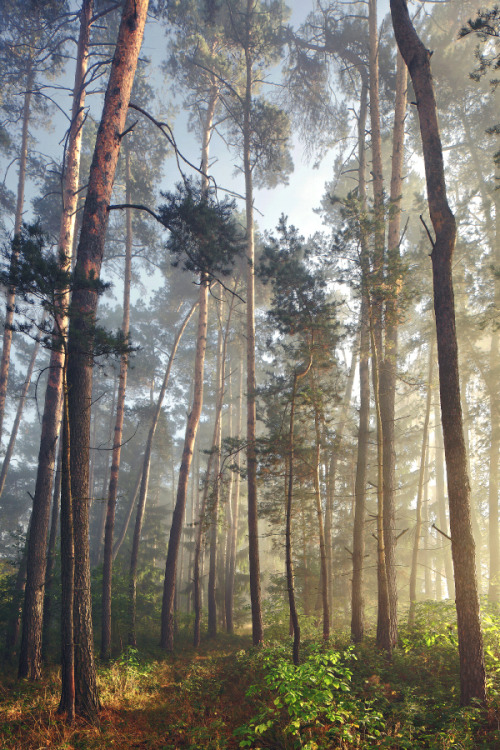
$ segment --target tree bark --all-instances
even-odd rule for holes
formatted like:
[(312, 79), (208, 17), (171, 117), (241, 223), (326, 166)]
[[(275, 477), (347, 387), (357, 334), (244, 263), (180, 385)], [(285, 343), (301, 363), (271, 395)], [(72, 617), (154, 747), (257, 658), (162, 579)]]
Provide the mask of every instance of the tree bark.
[[(142, 469), (139, 474), (138, 485), (133, 497), (136, 497), (140, 482), (140, 490), (132, 546), (129, 575), (129, 632), (128, 637), (129, 645), (137, 646), (136, 629), (136, 604), (138, 553), (148, 491), (152, 449), (154, 437), (159, 419), (164, 398), (168, 385), (172, 366), (175, 358), (180, 341), (188, 323), (200, 301), (197, 300), (190, 309), (179, 329), (174, 340), (166, 371), (158, 397), (151, 423), (145, 448)], [(115, 551), (116, 556), (119, 546)], [(123, 539), (126, 534), (122, 533)]]
[(425, 414), (422, 435), (422, 443), (418, 487), (417, 492), (416, 515), (415, 537), (413, 546), (409, 588), (410, 604), (408, 622), (409, 626), (414, 626), (417, 594), (417, 573), (419, 550), (420, 537), (422, 532), (422, 505), (424, 490), (424, 484), (427, 458), (428, 438), (431, 405), (432, 389), (434, 354), (434, 339), (431, 339), (431, 343), (429, 349), (429, 366), (426, 401)]
[(385, 348), (380, 374), (380, 401), (384, 447), (383, 483), (384, 505), (383, 521), (390, 614), (390, 636), (392, 647), (396, 645), (398, 632), (396, 563), (395, 502), (395, 468), (396, 464), (395, 441), (395, 406), (399, 316), (399, 290), (402, 284), (400, 264), (400, 241), (402, 178), (404, 155), (404, 129), (406, 113), (407, 68), (399, 52), (397, 58), (395, 111), (394, 116), (388, 236), (386, 283), (388, 291), (385, 307)]
[(351, 402), (355, 374), (357, 367), (357, 349), (352, 356), (339, 422), (336, 427), (336, 431), (331, 453), (330, 463), (328, 468), (327, 485), (328, 489), (325, 513), (325, 540), (327, 564), (327, 574), (328, 578), (327, 583), (328, 599), (330, 614), (333, 610), (333, 581), (334, 577), (333, 562), (332, 535), (332, 521), (334, 509), (335, 497), (335, 486), (337, 471), (337, 466), (339, 455), (342, 445), (345, 427)]
[[(233, 489), (233, 496), (232, 519), (230, 541), (228, 553), (226, 573), (225, 598), (226, 630), (229, 634), (234, 632), (233, 616), (234, 604), (234, 588), (236, 565), (236, 557), (239, 517), (240, 486), (241, 480), (241, 459), (240, 450), (238, 450), (235, 459), (235, 477)], [(242, 424), (243, 377), (243, 361), (240, 356), (239, 370), (238, 408), (237, 415), (237, 430), (236, 435), (238, 440), (241, 440)]]
[(45, 580), (43, 620), (42, 653), (42, 659), (46, 662), (51, 643), (51, 631), (53, 608), (53, 604), (52, 600), (53, 594), (52, 590), (54, 582), (54, 576), (56, 560), (57, 539), (58, 535), (60, 518), (60, 504), (62, 473), (62, 446), (61, 431), (60, 431), (57, 466), (53, 489), (52, 508), (51, 522), (47, 550), (47, 556)]
[[(56, 453), (56, 447), (61, 424), (62, 402), (62, 381), (66, 347), (63, 339), (67, 332), (66, 312), (69, 301), (69, 291), (62, 289), (55, 292), (56, 313), (52, 350), (50, 355), (49, 374), (45, 395), (35, 489), (33, 499), (33, 538), (29, 541), (27, 583), (23, 613), (23, 636), (19, 667), (19, 676), (37, 680), (41, 675), (44, 588), (46, 572), (46, 544)], [(84, 119), (85, 85), (84, 81), (88, 65), (90, 26), (93, 9), (93, 0), (83, 0), (80, 12), (80, 25), (75, 73), (71, 122), (68, 137), (62, 192), (63, 203), (59, 234), (59, 243), (62, 270), (69, 270), (71, 266), (78, 198), (81, 145)]]
[(455, 220), (447, 201), (442, 150), (430, 63), (430, 54), (418, 37), (411, 22), (405, 0), (391, 0), (391, 10), (397, 43), (408, 68), (416, 95), (424, 157), (429, 209), (435, 235), (431, 257), (432, 261), (442, 420), (447, 472), (452, 550), (455, 578), (460, 670), (461, 703), (468, 706), (474, 698), (482, 703), (486, 701), (484, 657), (475, 566), (475, 548), (471, 525), (470, 493), (460, 396), (457, 344), (452, 277), (452, 261), (456, 238)]
[(363, 570), (364, 565), (365, 543), (364, 529), (366, 506), (366, 487), (368, 440), (369, 436), (370, 390), (369, 367), (370, 343), (369, 335), (368, 254), (364, 225), (366, 209), (366, 170), (365, 133), (366, 128), (368, 84), (365, 73), (362, 77), (362, 86), (358, 124), (358, 195), (360, 215), (361, 275), (360, 347), (359, 362), (359, 379), (360, 399), (359, 422), (355, 487), (355, 502), (353, 536), (353, 551), (352, 560), (353, 566), (352, 583), (351, 638), (356, 643), (363, 641), (364, 631)]
[[(112, 587), (113, 539), (120, 464), (126, 389), (128, 370), (128, 353), (126, 350), (120, 357), (120, 367), (117, 402), (109, 486), (107, 498), (107, 506), (104, 541), (103, 560), (101, 658), (105, 660), (109, 659), (111, 655), (111, 609)], [(128, 345), (130, 325), (130, 303), (132, 268), (132, 248), (133, 242), (132, 209), (126, 208), (126, 227), (123, 312), (121, 331), (124, 344)], [(131, 204), (131, 178), (129, 149), (125, 143), (126, 203)]]
[(262, 615), (258, 523), (256, 432), (256, 376), (255, 353), (255, 260), (253, 198), (253, 177), (251, 161), (251, 118), (253, 87), (252, 33), (252, 22), (254, 10), (254, 0), (246, 0), (246, 23), (244, 47), (246, 70), (246, 80), (244, 102), (243, 160), (244, 164), (247, 247), (247, 298), (246, 302), (247, 346), (247, 487), (250, 590), (252, 621), (252, 638), (254, 646), (261, 645), (264, 636)]
[(103, 254), (109, 207), (120, 146), (136, 67), (143, 36), (148, 4), (148, 0), (126, 0), (124, 6), (91, 167), (75, 267), (75, 283), (70, 309), (70, 324), (67, 371), (68, 393), (68, 416), (71, 438), (71, 487), (73, 503), (75, 555), (74, 587), (75, 683), (75, 711), (96, 722), (98, 715), (99, 701), (94, 659), (90, 585), (88, 500), (89, 496), (89, 452), (90, 418), (92, 396), (93, 334), (98, 298), (98, 292), (91, 280), (99, 280)]
[(199, 311), (192, 409), (188, 417), (178, 482), (176, 499), (171, 526), (166, 563), (162, 605), (160, 646), (171, 652), (174, 646), (173, 609), (177, 561), (186, 503), (189, 474), (195, 440), (201, 414), (203, 399), (203, 379), (206, 344), (208, 300), (208, 289), (209, 283), (207, 277), (202, 277), (200, 281)]

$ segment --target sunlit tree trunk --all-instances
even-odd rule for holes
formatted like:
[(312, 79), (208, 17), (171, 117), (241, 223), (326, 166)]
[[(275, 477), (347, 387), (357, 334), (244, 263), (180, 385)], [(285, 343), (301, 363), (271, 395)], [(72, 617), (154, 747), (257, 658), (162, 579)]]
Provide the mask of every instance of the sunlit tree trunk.
[(424, 483), (427, 459), (428, 439), (431, 406), (434, 354), (434, 340), (432, 337), (429, 349), (429, 366), (426, 401), (425, 414), (422, 435), (422, 443), (416, 509), (416, 516), (415, 535), (412, 554), (409, 588), (410, 603), (408, 623), (412, 627), (415, 623), (415, 614), (417, 595), (417, 581), (418, 563), (420, 539), (422, 531), (422, 506), (424, 490)]
[(49, 537), (47, 548), (47, 557), (45, 581), (43, 622), (42, 657), (45, 661), (48, 655), (51, 643), (51, 630), (53, 611), (53, 593), (54, 577), (56, 562), (57, 540), (59, 528), (60, 514), (60, 503), (62, 472), (62, 447), (61, 430), (58, 442), (58, 454), (56, 474), (53, 485), (52, 510)]
[[(233, 497), (231, 533), (227, 565), (225, 595), (226, 629), (229, 634), (234, 632), (233, 618), (234, 600), (234, 588), (236, 565), (236, 558), (239, 516), (241, 473), (241, 453), (238, 449), (235, 459), (235, 473), (232, 497)], [(242, 432), (243, 378), (243, 362), (240, 351), (239, 367), (238, 405), (237, 412), (237, 424), (236, 437), (240, 441)]]
[(449, 538), (449, 527), (446, 509), (444, 471), (444, 448), (442, 436), (441, 422), (439, 404), (439, 394), (436, 394), (434, 417), (435, 466), (436, 482), (436, 499), (439, 529), (444, 534), (440, 534), (443, 551), (443, 557), (448, 594), (448, 598), (454, 599), (454, 593), (455, 589), (454, 585), (453, 568)]
[(368, 272), (367, 245), (363, 225), (366, 208), (366, 164), (365, 137), (367, 113), (367, 102), (368, 86), (365, 74), (363, 78), (358, 123), (358, 196), (360, 213), (361, 275), (360, 345), (359, 364), (359, 384), (360, 400), (355, 489), (355, 500), (353, 538), (353, 556), (351, 623), (351, 638), (356, 643), (363, 639), (364, 633), (363, 570), (364, 564), (365, 542), (364, 530), (366, 506), (366, 487), (370, 400), (369, 358), (370, 354), (369, 319)]
[(246, 0), (246, 25), (244, 49), (245, 53), (246, 79), (244, 102), (243, 153), (245, 184), (246, 229), (247, 237), (247, 297), (246, 301), (247, 345), (247, 482), (250, 592), (252, 619), (252, 637), (254, 646), (263, 642), (263, 630), (260, 573), (258, 522), (257, 480), (256, 435), (256, 376), (255, 353), (255, 260), (253, 198), (253, 177), (251, 159), (251, 116), (253, 91), (252, 30), (252, 23), (254, 8), (254, 0)]
[[(105, 527), (103, 558), (101, 649), (101, 658), (105, 660), (109, 659), (111, 654), (111, 611), (113, 544), (116, 504), (120, 464), (123, 425), (128, 368), (128, 351), (121, 354), (117, 402), (109, 486), (107, 497), (107, 507)], [(132, 270), (132, 249), (133, 241), (132, 218), (132, 209), (126, 208), (126, 219), (124, 289), (122, 326), (121, 330), (124, 344), (128, 346), (130, 323), (130, 301)], [(124, 151), (125, 157), (126, 203), (131, 204), (131, 178), (129, 149), (125, 143)]]
[(327, 499), (325, 511), (325, 541), (327, 565), (327, 581), (328, 601), (330, 613), (333, 613), (333, 580), (334, 576), (333, 563), (332, 534), (332, 522), (335, 499), (335, 487), (339, 454), (342, 447), (344, 432), (351, 403), (352, 393), (358, 358), (357, 351), (354, 351), (352, 357), (339, 421), (336, 427), (335, 436), (331, 452), (331, 457), (327, 475)]
[(447, 471), (452, 549), (455, 578), (460, 670), (461, 704), (468, 705), (474, 699), (485, 703), (485, 670), (475, 565), (475, 548), (471, 525), (470, 493), (460, 395), (457, 342), (452, 277), (452, 261), (456, 238), (456, 223), (447, 201), (442, 150), (430, 62), (430, 54), (415, 32), (404, 0), (391, 0), (391, 10), (396, 39), (411, 76), (416, 96), (422, 140), (430, 215), (435, 234), (431, 256), (432, 260), (442, 420)]
[[(321, 467), (321, 440), (320, 417), (318, 405), (314, 404), (315, 446), (314, 474), (313, 481), (314, 488), (315, 506), (317, 518), (320, 553), (320, 564), (321, 574), (320, 578), (323, 622), (323, 637), (326, 641), (330, 635), (330, 615), (328, 597), (328, 583), (327, 560), (321, 496), (320, 465)], [(314, 391), (314, 376), (312, 382)]]
[[(161, 621), (161, 646), (171, 652), (174, 644), (173, 619), (173, 612), (177, 559), (185, 511), (190, 465), (203, 402), (203, 381), (208, 315), (208, 296), (209, 280), (203, 274), (200, 279), (200, 288), (198, 330), (195, 364), (195, 371), (192, 410), (188, 417), (176, 498), (169, 540), (165, 574)], [(219, 96), (219, 88), (214, 81), (210, 94), (203, 131), (201, 160), (202, 188), (204, 192), (208, 192), (209, 150), (213, 127), (213, 121)]]
[(290, 614), (290, 621), (293, 631), (293, 661), (296, 666), (300, 663), (300, 626), (296, 604), (292, 550), (292, 531), (291, 527), (292, 519), (293, 492), (294, 474), (294, 429), (297, 373), (294, 373), (290, 406), (289, 437), (288, 460), (288, 484), (286, 492), (286, 515), (285, 538), (286, 572), (288, 597)]
[(177, 561), (186, 503), (189, 474), (195, 440), (201, 414), (203, 399), (203, 381), (207, 328), (208, 296), (209, 281), (203, 275), (200, 281), (199, 310), (197, 340), (195, 360), (195, 371), (192, 408), (188, 417), (178, 481), (176, 499), (169, 539), (165, 573), (161, 621), (161, 636), (160, 643), (161, 647), (169, 651), (173, 651), (174, 639), (173, 605), (174, 599)]
[(383, 454), (383, 500), (384, 506), (383, 519), (385, 551), (390, 613), (390, 637), (392, 648), (396, 646), (398, 631), (396, 561), (395, 504), (395, 408), (399, 315), (399, 290), (401, 286), (400, 245), (402, 179), (404, 155), (404, 131), (406, 111), (407, 68), (399, 52), (397, 58), (396, 91), (391, 165), (390, 206), (389, 212), (386, 282), (388, 288), (385, 306), (385, 344), (384, 355), (380, 370), (380, 401), (384, 447)]
[[(142, 528), (148, 491), (151, 459), (153, 442), (165, 394), (168, 386), (171, 370), (181, 338), (199, 302), (198, 299), (192, 306), (181, 325), (175, 337), (165, 374), (159, 394), (148, 434), (137, 488), (134, 492), (134, 497), (139, 494), (132, 546), (129, 574), (129, 630), (128, 637), (129, 645), (137, 646), (136, 633), (136, 607), (138, 555)], [(127, 528), (122, 534), (124, 539)], [(115, 548), (115, 555), (119, 549)]]
[(126, 0), (124, 6), (91, 167), (75, 266), (75, 283), (71, 300), (67, 371), (68, 393), (68, 417), (71, 439), (71, 488), (73, 507), (75, 560), (74, 579), (75, 692), (75, 711), (93, 721), (98, 719), (99, 701), (94, 658), (90, 583), (88, 502), (89, 494), (89, 449), (93, 364), (93, 332), (99, 292), (89, 281), (100, 277), (109, 206), (135, 71), (143, 36), (148, 4), (147, 0)]
[(212, 448), (214, 455), (214, 478), (210, 501), (210, 534), (209, 569), (207, 599), (208, 605), (208, 634), (209, 638), (215, 637), (217, 633), (216, 575), (217, 559), (217, 542), (218, 532), (220, 488), (220, 461), (221, 439), (221, 418), (224, 388), (224, 366), (225, 346), (223, 346), (222, 319), (222, 306), (220, 301), (218, 318), (219, 322), (217, 349), (217, 403), (216, 408), (217, 412), (215, 416), (216, 424)]
[[(56, 290), (55, 295), (57, 315), (49, 367), (49, 375), (46, 388), (32, 513), (33, 537), (29, 544), (27, 583), (23, 615), (23, 639), (20, 657), (19, 676), (38, 680), (41, 671), (44, 591), (46, 569), (46, 545), (56, 453), (56, 446), (61, 423), (62, 404), (63, 372), (66, 348), (61, 341), (67, 334), (67, 319), (65, 314), (69, 301), (68, 290)], [(86, 89), (84, 81), (88, 65), (90, 26), (93, 9), (93, 0), (84, 0), (80, 12), (80, 26), (74, 84), (71, 122), (68, 137), (62, 191), (63, 203), (59, 234), (59, 249), (61, 253), (61, 266), (63, 270), (70, 270), (75, 232), (75, 221), (78, 198), (82, 130), (85, 116), (84, 107)]]

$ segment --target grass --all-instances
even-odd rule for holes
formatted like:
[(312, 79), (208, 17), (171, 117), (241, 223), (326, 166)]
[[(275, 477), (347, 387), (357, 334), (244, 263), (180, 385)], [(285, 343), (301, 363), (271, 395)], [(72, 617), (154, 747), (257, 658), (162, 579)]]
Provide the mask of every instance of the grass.
[(197, 652), (187, 645), (169, 658), (154, 648), (142, 654), (130, 648), (111, 664), (98, 666), (102, 709), (99, 728), (78, 720), (70, 727), (57, 714), (60, 685), (57, 667), (48, 668), (41, 683), (17, 682), (14, 673), (5, 672), (0, 679), (0, 750), (95, 750), (104, 748), (154, 750), (222, 750), (240, 748), (279, 750), (319, 750), (365, 748), (449, 750), (500, 750), (500, 643), (497, 617), (484, 618), (489, 697), (487, 709), (458, 707), (458, 664), (452, 610), (440, 605), (421, 605), (416, 626), (411, 631), (401, 628), (400, 645), (390, 663), (378, 652), (370, 638), (360, 647), (353, 648), (345, 635), (337, 633), (326, 649), (314, 638), (304, 643), (300, 668), (291, 665), (290, 644), (286, 636), (255, 651), (248, 636), (221, 636), (215, 641), (205, 642)]

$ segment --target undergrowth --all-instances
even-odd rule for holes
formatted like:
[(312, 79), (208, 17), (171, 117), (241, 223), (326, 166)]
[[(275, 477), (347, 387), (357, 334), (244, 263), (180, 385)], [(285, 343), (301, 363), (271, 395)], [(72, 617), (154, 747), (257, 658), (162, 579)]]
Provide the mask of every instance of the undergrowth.
[(5, 750), (95, 750), (105, 748), (156, 750), (227, 750), (241, 748), (280, 750), (318, 750), (366, 748), (449, 750), (493, 750), (500, 747), (500, 657), (499, 612), (487, 609), (483, 614), (488, 690), (488, 708), (459, 706), (458, 664), (454, 607), (450, 604), (425, 603), (418, 606), (416, 624), (412, 629), (401, 626), (399, 644), (390, 663), (376, 648), (372, 639), (355, 648), (344, 634), (337, 633), (328, 644), (312, 637), (303, 644), (300, 667), (293, 666), (287, 635), (254, 650), (246, 637), (223, 637), (204, 643), (197, 653), (187, 644), (169, 659), (156, 648), (140, 651), (128, 648), (111, 663), (98, 665), (102, 707), (100, 727), (91, 726), (80, 720), (70, 727), (57, 714), (59, 676), (57, 667), (48, 668), (41, 683), (17, 682), (14, 672), (4, 671), (0, 684), (0, 749)]

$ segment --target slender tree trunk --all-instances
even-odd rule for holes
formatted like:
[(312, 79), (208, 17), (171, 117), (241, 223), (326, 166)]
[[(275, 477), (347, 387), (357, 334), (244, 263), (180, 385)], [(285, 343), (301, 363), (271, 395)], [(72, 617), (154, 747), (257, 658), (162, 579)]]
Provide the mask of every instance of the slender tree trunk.
[(219, 322), (217, 350), (217, 399), (216, 428), (214, 435), (212, 449), (214, 453), (214, 481), (211, 496), (210, 521), (210, 541), (209, 572), (207, 598), (208, 606), (208, 638), (214, 638), (217, 633), (216, 575), (217, 554), (218, 518), (220, 487), (220, 461), (221, 439), (221, 418), (224, 390), (224, 377), (227, 330), (223, 346), (222, 321), (222, 306), (220, 301), (218, 318)]
[[(140, 490), (133, 538), (131, 556), (129, 576), (129, 632), (128, 639), (130, 645), (136, 646), (136, 604), (138, 553), (148, 491), (152, 449), (154, 437), (159, 419), (164, 398), (168, 385), (172, 366), (174, 361), (181, 338), (199, 302), (198, 299), (192, 306), (182, 323), (175, 337), (168, 363), (153, 415), (144, 452), (142, 468), (139, 473), (140, 481)], [(136, 497), (139, 486), (138, 484), (133, 496)]]
[[(14, 226), (14, 237), (13, 252), (11, 260), (11, 269), (15, 268), (19, 254), (19, 249), (16, 245), (16, 239), (21, 232), (24, 201), (28, 147), (30, 112), (33, 86), (35, 75), (30, 64), (26, 77), (26, 88), (25, 92), (22, 119), (22, 128), (21, 147), (19, 157), (19, 171), (16, 208)], [(0, 442), (2, 438), (10, 360), (10, 355), (12, 340), (12, 326), (14, 317), (16, 289), (11, 286), (7, 288), (6, 311), (3, 336), (3, 345), (0, 363)]]
[[(314, 476), (313, 480), (316, 512), (318, 525), (318, 531), (320, 552), (321, 586), (322, 611), (323, 627), (323, 639), (327, 641), (330, 636), (330, 615), (328, 597), (328, 580), (327, 559), (321, 497), (320, 467), (321, 459), (321, 441), (320, 418), (318, 407), (315, 403), (314, 408), (315, 438), (315, 453)], [(313, 390), (315, 388), (313, 379)]]
[[(95, 521), (97, 529), (94, 539), (94, 545), (91, 551), (91, 566), (94, 567), (100, 564), (103, 555), (105, 531), (107, 514), (107, 504), (106, 499), (108, 495), (110, 477), (111, 473), (112, 451), (110, 457), (110, 453), (107, 449), (104, 454), (104, 462), (102, 482), (102, 488), (99, 495)], [(115, 410), (119, 386), (120, 377), (116, 378), (115, 372), (113, 370), (113, 394), (111, 408), (109, 411), (108, 436), (108, 444), (114, 445)], [(89, 494), (89, 507), (93, 500), (92, 494)], [(94, 415), (94, 426), (97, 422), (97, 414)], [(94, 442), (92, 452), (95, 453), (96, 446)]]
[(430, 62), (430, 54), (415, 32), (404, 0), (391, 0), (391, 10), (396, 39), (411, 76), (417, 101), (425, 165), (429, 209), (435, 235), (431, 256), (432, 260), (442, 419), (447, 471), (453, 563), (454, 563), (460, 668), (461, 704), (468, 705), (474, 699), (485, 703), (485, 670), (475, 565), (475, 548), (471, 525), (470, 493), (460, 396), (457, 337), (456, 333), (452, 276), (452, 261), (456, 238), (456, 223), (447, 201), (442, 151)]
[(169, 539), (165, 573), (161, 621), (161, 636), (160, 643), (161, 647), (169, 651), (173, 651), (174, 634), (173, 629), (173, 608), (177, 561), (186, 503), (189, 474), (195, 440), (202, 408), (203, 396), (203, 379), (207, 329), (208, 289), (209, 281), (203, 276), (200, 281), (199, 314), (195, 366), (195, 372), (192, 409), (188, 417), (178, 482), (176, 499)]
[[(214, 474), (214, 485), (217, 493), (219, 479), (217, 471), (218, 448), (220, 437), (220, 429), (224, 390), (224, 366), (226, 355), (230, 324), (234, 300), (234, 295), (231, 300), (224, 336), (220, 340), (221, 347), (219, 360), (220, 364), (218, 371), (218, 388), (215, 415), (214, 429), (210, 454), (208, 459), (205, 483), (198, 522), (195, 552), (193, 587), (194, 591), (195, 623), (193, 643), (196, 649), (199, 645), (200, 641), (201, 613), (200, 572), (200, 561), (203, 532), (205, 528), (205, 517), (207, 506), (208, 494), (214, 459), (216, 464)], [(208, 598), (210, 618), (209, 623), (209, 636), (215, 636), (216, 626), (215, 581), (215, 560), (210, 559)]]
[[(435, 432), (435, 462), (436, 484), (436, 499), (439, 527), (442, 532), (449, 537), (449, 527), (446, 509), (444, 471), (444, 447), (442, 437), (441, 423), (439, 405), (439, 393), (436, 397), (434, 416)], [(442, 543), (444, 565), (447, 584), (447, 597), (453, 600), (455, 591), (451, 550), (448, 540), (444, 541), (445, 537), (440, 534)]]
[(50, 649), (51, 641), (51, 631), (53, 608), (53, 604), (52, 599), (56, 558), (57, 540), (59, 528), (60, 504), (62, 472), (62, 455), (63, 449), (61, 436), (58, 442), (59, 447), (58, 451), (57, 468), (53, 487), (52, 510), (51, 521), (47, 553), (44, 599), (43, 624), (42, 649), (42, 659), (46, 661)]
[(390, 613), (390, 636), (392, 647), (396, 646), (398, 631), (396, 563), (395, 502), (395, 468), (396, 464), (395, 441), (395, 404), (398, 344), (399, 310), (398, 290), (401, 288), (400, 245), (402, 178), (404, 155), (404, 130), (406, 111), (407, 68), (399, 52), (397, 58), (395, 113), (394, 117), (391, 179), (390, 192), (390, 210), (388, 226), (388, 240), (386, 282), (389, 290), (385, 306), (385, 351), (380, 373), (380, 401), (384, 447), (383, 485), (384, 497), (384, 534)]
[(73, 503), (75, 558), (74, 588), (75, 682), (75, 710), (92, 721), (97, 721), (99, 701), (94, 659), (90, 585), (88, 500), (89, 496), (89, 454), (90, 416), (92, 396), (93, 334), (99, 292), (89, 281), (100, 277), (109, 206), (117, 163), (137, 61), (142, 41), (148, 5), (147, 0), (126, 0), (124, 6), (91, 167), (75, 268), (75, 278), (81, 282), (75, 284), (70, 309), (70, 327), (67, 371), (68, 391), (68, 418), (71, 436), (71, 487)]
[(36, 360), (40, 346), (40, 335), (37, 335), (30, 360), (22, 390), (19, 398), (17, 410), (2, 467), (0, 474), (0, 496), (2, 495), (11, 459), (13, 454), (19, 428), (26, 399), (33, 373)]
[[(498, 328), (494, 326), (491, 335), (490, 362), (489, 366), (490, 372), (495, 379), (495, 385), (489, 388), (489, 398), (491, 431), (489, 457), (489, 480), (488, 503), (489, 514), (488, 527), (489, 555), (489, 578), (488, 597), (491, 602), (500, 603), (500, 549), (499, 526), (499, 481), (498, 477), (500, 449), (500, 401), (496, 386), (500, 369), (499, 343), (500, 335)], [(500, 196), (497, 191), (495, 198), (495, 252), (494, 303), (495, 311), (500, 311), (500, 281), (497, 275), (500, 264)]]
[(292, 534), (291, 530), (293, 495), (294, 469), (294, 427), (297, 373), (294, 373), (290, 406), (289, 442), (288, 459), (288, 484), (286, 496), (286, 521), (285, 536), (286, 566), (287, 586), (291, 624), (293, 628), (293, 661), (296, 666), (300, 663), (300, 627), (295, 597), (294, 574), (292, 551)]
[(372, 365), (373, 387), (377, 428), (377, 475), (378, 479), (377, 486), (377, 531), (376, 535), (377, 543), (377, 573), (378, 595), (377, 632), (377, 646), (385, 651), (390, 658), (392, 651), (392, 644), (390, 626), (390, 616), (389, 597), (385, 551), (383, 508), (383, 442), (382, 423), (380, 407), (379, 352), (371, 319), (370, 321), (370, 333), (372, 353)]
[(431, 406), (434, 356), (434, 339), (431, 339), (431, 343), (429, 349), (429, 366), (426, 401), (425, 413), (422, 437), (421, 459), (420, 464), (418, 488), (417, 492), (416, 515), (415, 537), (413, 547), (409, 587), (410, 603), (408, 624), (413, 627), (415, 623), (415, 614), (417, 595), (417, 574), (420, 538), (422, 531), (422, 505), (427, 457), (428, 437)]
[(366, 487), (370, 400), (369, 359), (370, 350), (369, 329), (369, 311), (367, 245), (363, 225), (366, 208), (366, 186), (365, 179), (366, 169), (365, 136), (367, 109), (367, 97), (368, 87), (365, 74), (362, 80), (360, 111), (358, 122), (358, 175), (358, 192), (360, 211), (361, 271), (361, 296), (359, 374), (360, 401), (356, 472), (355, 483), (355, 498), (352, 564), (353, 562), (351, 624), (351, 638), (356, 644), (363, 639), (364, 633), (363, 570), (364, 565), (365, 543), (364, 529), (366, 506)]
[(61, 658), (61, 695), (58, 712), (66, 713), (69, 723), (74, 720), (76, 705), (74, 609), (75, 601), (75, 558), (74, 519), (71, 476), (71, 435), (68, 411), (68, 394), (66, 378), (66, 366), (63, 370), (63, 406), (61, 506)]
[(5, 646), (5, 657), (8, 661), (14, 656), (18, 642), (22, 613), (22, 602), (26, 584), (28, 543), (31, 529), (31, 517), (27, 531), (26, 539), (20, 559), (14, 587), (14, 601), (12, 611), (7, 622)]
[[(226, 577), (226, 599), (225, 603), (226, 619), (226, 629), (229, 634), (234, 632), (233, 616), (234, 604), (234, 588), (236, 565), (236, 557), (239, 517), (239, 507), (241, 475), (240, 471), (241, 467), (241, 455), (239, 449), (235, 458), (235, 478), (233, 490), (233, 501), (232, 516), (231, 541), (228, 558), (228, 563)], [(242, 426), (243, 375), (243, 361), (240, 356), (239, 367), (239, 381), (238, 400), (237, 423), (237, 439), (241, 440)]]
[(383, 358), (383, 325), (385, 224), (380, 109), (379, 82), (379, 41), (377, 21), (377, 0), (369, 0), (369, 58), (370, 80), (370, 111), (374, 216), (374, 243), (372, 261), (372, 274), (370, 294), (370, 326), (372, 345), (372, 354), (374, 390), (377, 418), (377, 452), (379, 477), (377, 483), (378, 489), (377, 537), (378, 555), (378, 601), (377, 644), (390, 654), (392, 649), (391, 617), (386, 555), (386, 542), (392, 543), (392, 539), (386, 541), (384, 533), (385, 526), (383, 488), (385, 463), (380, 381)]
[[(107, 498), (107, 508), (105, 528), (103, 559), (102, 608), (101, 658), (105, 660), (109, 659), (111, 655), (111, 615), (112, 581), (113, 541), (120, 463), (126, 390), (128, 370), (128, 354), (126, 350), (121, 356), (115, 425), (109, 486)], [(133, 233), (132, 224), (132, 209), (126, 208), (126, 224), (124, 290), (122, 329), (123, 343), (128, 346), (130, 323), (130, 296), (131, 290)], [(126, 167), (126, 203), (131, 204), (131, 186), (130, 153), (126, 144), (124, 148)]]
[(247, 298), (246, 302), (247, 342), (247, 480), (250, 592), (252, 619), (252, 637), (254, 645), (262, 644), (263, 637), (258, 526), (256, 435), (256, 376), (255, 353), (255, 261), (253, 199), (253, 177), (251, 159), (251, 116), (253, 91), (252, 24), (254, 9), (254, 0), (247, 0), (246, 7), (245, 57), (246, 65), (246, 82), (244, 104), (243, 160), (244, 165), (247, 245)]
[[(46, 543), (51, 501), (57, 442), (61, 424), (63, 377), (66, 347), (63, 340), (67, 332), (66, 310), (69, 303), (69, 290), (62, 289), (55, 292), (56, 315), (52, 349), (50, 357), (49, 374), (45, 395), (35, 489), (33, 499), (33, 537), (29, 544), (27, 584), (23, 614), (23, 637), (19, 667), (19, 676), (38, 680), (41, 674), (44, 590), (46, 571)], [(80, 25), (73, 94), (72, 115), (68, 138), (62, 193), (63, 202), (59, 234), (59, 248), (61, 255), (61, 268), (64, 272), (70, 269), (74, 242), (76, 212), (78, 201), (81, 144), (84, 119), (85, 86), (84, 81), (87, 69), (91, 18), (93, 11), (93, 0), (83, 0), (80, 15)]]
[[(200, 292), (198, 330), (193, 397), (193, 406), (188, 419), (179, 476), (177, 494), (169, 540), (165, 574), (161, 622), (161, 634), (160, 645), (169, 651), (173, 651), (174, 639), (172, 610), (174, 598), (177, 558), (185, 511), (190, 465), (203, 402), (203, 379), (206, 345), (209, 280), (203, 276), (200, 280)], [(213, 127), (213, 121), (219, 96), (219, 86), (213, 80), (203, 133), (201, 158), (202, 188), (204, 192), (208, 191), (209, 150)]]
[(137, 475), (132, 494), (131, 492), (130, 500), (126, 515), (121, 528), (119, 536), (114, 545), (113, 550), (113, 562), (115, 561), (119, 551), (126, 537), (128, 529), (135, 505), (138, 497), (142, 479), (142, 463)]
[(327, 572), (328, 578), (327, 582), (328, 600), (330, 612), (333, 612), (333, 580), (334, 576), (333, 563), (332, 534), (332, 522), (335, 499), (335, 486), (337, 471), (337, 465), (340, 452), (342, 445), (344, 432), (349, 410), (351, 406), (352, 392), (355, 374), (357, 367), (357, 350), (352, 356), (350, 368), (347, 380), (345, 393), (339, 421), (336, 427), (335, 439), (332, 447), (331, 458), (328, 472), (327, 483), (328, 490), (327, 495), (327, 500), (325, 512), (325, 538), (327, 565)]

